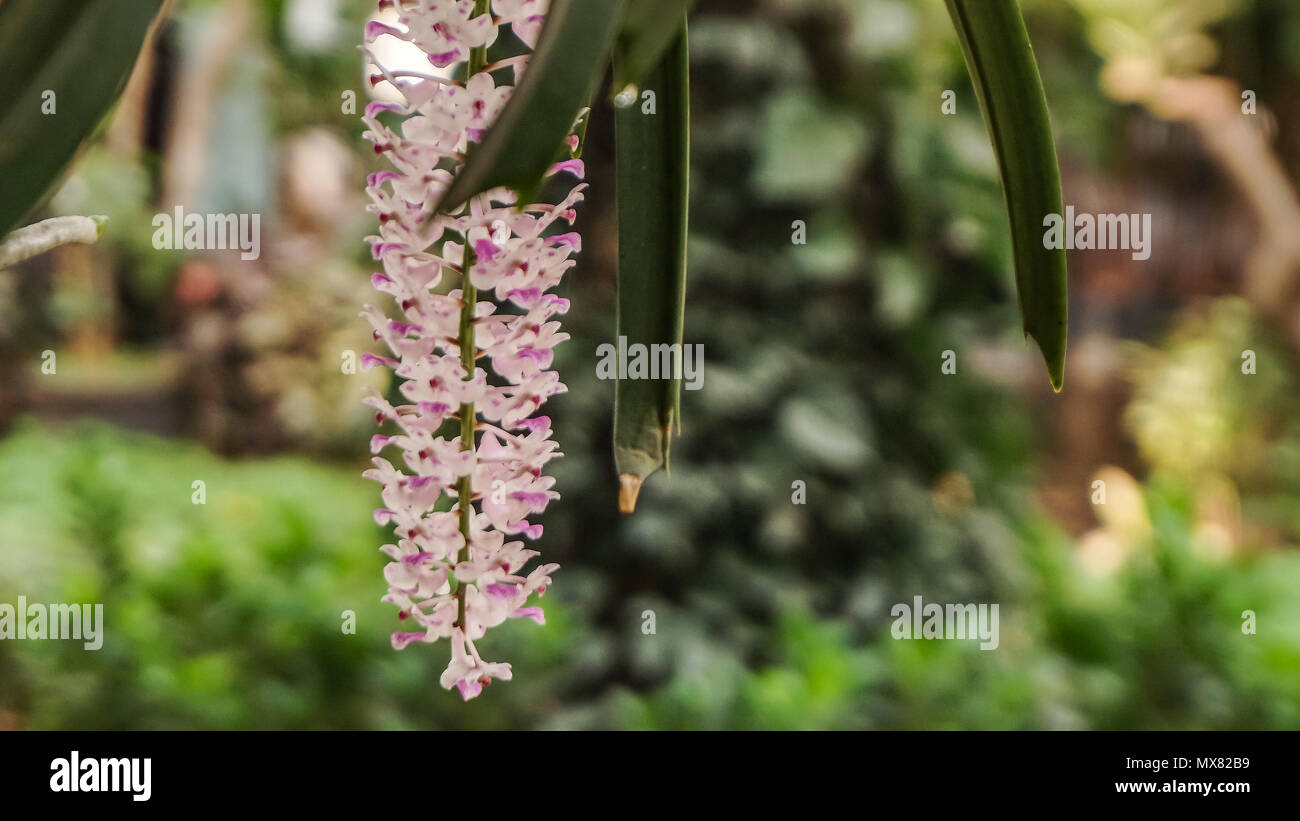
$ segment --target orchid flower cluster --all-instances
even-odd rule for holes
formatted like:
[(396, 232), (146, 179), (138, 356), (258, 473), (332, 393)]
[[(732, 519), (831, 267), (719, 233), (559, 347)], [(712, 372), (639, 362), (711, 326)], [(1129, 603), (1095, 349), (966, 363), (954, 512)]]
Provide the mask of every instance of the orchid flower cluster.
[[(543, 526), (528, 521), (559, 497), (542, 468), (559, 454), (548, 416), (533, 415), (549, 397), (566, 390), (552, 366), (554, 347), (568, 337), (554, 318), (568, 311), (569, 302), (551, 293), (580, 250), (580, 236), (557, 230), (573, 223), (586, 184), (578, 182), (558, 204), (519, 202), (519, 193), (502, 187), (483, 192), (449, 214), (434, 211), (471, 144), (480, 141), (512, 92), (493, 75), (512, 74), (516, 83), (526, 67), (526, 55), (487, 65), (486, 50), (506, 24), (527, 47), (534, 48), (545, 13), (546, 0), (379, 0), (379, 8), (396, 14), (396, 24), (370, 22), (365, 31), (366, 51), (378, 69), (371, 83), (389, 82), (402, 93), (403, 103), (371, 102), (364, 111), (365, 136), (393, 166), (367, 178), (368, 210), (379, 217), (379, 235), (367, 238), (383, 270), (372, 275), (374, 288), (391, 296), (400, 312), (396, 318), (369, 304), (362, 313), (392, 356), (365, 355), (362, 367), (387, 366), (398, 376), (405, 403), (394, 405), (375, 392), (366, 397), (380, 425), (391, 423), (392, 433), (372, 437), (373, 468), (363, 475), (381, 483), (384, 507), (375, 511), (376, 522), (393, 525), (396, 543), (381, 548), (392, 560), (384, 569), (389, 601), (418, 629), (392, 634), (393, 648), (449, 638), (451, 657), (440, 684), (472, 699), (493, 679), (511, 679), (510, 664), (485, 662), (474, 644), (487, 630), (515, 617), (545, 623), (541, 607), (526, 605), (532, 594), (543, 595), (558, 565), (542, 563), (525, 574), (525, 566), (538, 554), (517, 537), (539, 539)], [(382, 36), (415, 44), (437, 70), (467, 62), (464, 82), (431, 73), (387, 70), (369, 49)], [(554, 165), (547, 174), (584, 177), (581, 159)], [(401, 449), (405, 471), (378, 454), (391, 446)], [(456, 503), (449, 511), (436, 509), (444, 494)], [(385, 111), (397, 116), (395, 129), (380, 120)], [(440, 435), (445, 427), (458, 429), (459, 436)]]

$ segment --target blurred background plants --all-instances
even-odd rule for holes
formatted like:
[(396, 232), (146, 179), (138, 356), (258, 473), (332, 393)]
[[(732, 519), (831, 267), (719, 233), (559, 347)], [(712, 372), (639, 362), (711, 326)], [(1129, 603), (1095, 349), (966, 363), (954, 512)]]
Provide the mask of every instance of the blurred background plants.
[[(571, 390), (555, 402), (562, 502), (547, 512), (544, 551), (562, 564), (544, 628), (513, 624), (493, 642), (518, 675), (467, 705), (440, 690), (430, 653), (389, 649), (373, 485), (360, 479), (371, 421), (358, 396), (372, 374), (343, 374), (341, 355), (372, 345), (356, 313), (369, 291), (360, 177), (372, 165), (341, 95), (365, 96), (357, 39), (369, 2), (179, 2), (106, 129), (53, 200), (52, 213), (108, 213), (111, 227), (97, 246), (63, 248), (0, 276), (0, 600), (104, 601), (108, 636), (97, 654), (63, 642), (0, 642), (0, 726), (37, 728), (202, 727), (1300, 728), (1299, 418), (1291, 252), (1257, 193), (1285, 202), (1300, 164), (1300, 8), (1289, 2), (1024, 2), (1057, 131), (1067, 201), (1081, 210), (1154, 213), (1156, 253), (1140, 266), (1121, 253), (1072, 257), (1070, 380), (1054, 398), (1018, 332), (1005, 216), (992, 154), (943, 3), (894, 0), (700, 0), (692, 21), (693, 203), (686, 341), (705, 345), (705, 390), (686, 392), (672, 475), (649, 480), (633, 517), (619, 517), (609, 448), (611, 387), (594, 377), (595, 347), (613, 336), (611, 120), (593, 119), (586, 156), (594, 186), (578, 223), (589, 242), (563, 293), (574, 301), (558, 366)], [(152, 250), (150, 217), (179, 203), (191, 210), (263, 212), (263, 259)], [(927, 601), (1000, 603), (1001, 644), (993, 653), (966, 642), (892, 641), (889, 607), (919, 594)], [(1256, 90), (1260, 114), (1223, 131), (1223, 104)], [(1250, 149), (1227, 165), (1220, 134)], [(958, 374), (940, 375), (941, 351), (958, 352)], [(957, 91), (957, 115), (940, 113), (943, 90)], [(57, 374), (40, 373), (44, 349), (58, 352)], [(806, 222), (808, 245), (790, 244), (793, 221)], [(206, 505), (191, 504), (194, 480), (206, 482)], [(343, 610), (356, 613), (356, 635), (342, 633)], [(1242, 634), (1245, 610), (1257, 614), (1257, 634)], [(1095, 479), (1105, 481), (1106, 505), (1092, 504)], [(791, 503), (794, 482), (806, 483), (807, 504)], [(1255, 374), (1242, 373), (1244, 350), (1256, 354)]]

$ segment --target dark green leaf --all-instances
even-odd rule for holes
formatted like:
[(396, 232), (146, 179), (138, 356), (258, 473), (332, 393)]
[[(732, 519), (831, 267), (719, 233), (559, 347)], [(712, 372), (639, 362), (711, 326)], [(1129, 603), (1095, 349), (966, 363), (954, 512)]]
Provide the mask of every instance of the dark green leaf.
[[(641, 101), (615, 111), (618, 236), (617, 335), (631, 345), (676, 344), (682, 350), (688, 213), (689, 156), (689, 71), (685, 15), (679, 19), (677, 34), (660, 61), (645, 77), (644, 88), (655, 91), (655, 113), (644, 113)], [(680, 378), (657, 380), (618, 380), (615, 391), (614, 454), (621, 485), (620, 509), (631, 513), (641, 483), (652, 473), (668, 466), (669, 446), (674, 427), (680, 429)]]
[(580, 109), (590, 101), (606, 65), (622, 15), (624, 0), (556, 0), (551, 5), (539, 40), (521, 82), (480, 144), (470, 149), (467, 159), (438, 206), (439, 211), (451, 211), (471, 197), (493, 187), (507, 186), (526, 193), (535, 189), (561, 149), (565, 137), (570, 133)]
[(619, 39), (619, 58), (616, 64), (612, 93), (617, 94), (630, 85), (639, 86), (644, 82), (649, 71), (658, 64), (666, 49), (673, 43), (679, 32), (681, 20), (689, 11), (695, 0), (629, 0)]
[[(67, 166), (100, 124), (124, 88), (146, 36), (164, 0), (6, 0), (0, 4), (0, 124), (0, 237), (16, 227), (54, 190)], [(54, 114), (42, 113), (47, 91), (53, 92)]]
[(1067, 328), (1067, 277), (1065, 249), (1044, 249), (1042, 240), (1043, 220), (1049, 214), (1063, 214), (1060, 176), (1044, 92), (1025, 25), (1016, 0), (945, 0), (957, 30), (998, 161), (1010, 221), (1020, 308), (1026, 334), (1033, 337), (1042, 351), (1054, 390), (1062, 389)]

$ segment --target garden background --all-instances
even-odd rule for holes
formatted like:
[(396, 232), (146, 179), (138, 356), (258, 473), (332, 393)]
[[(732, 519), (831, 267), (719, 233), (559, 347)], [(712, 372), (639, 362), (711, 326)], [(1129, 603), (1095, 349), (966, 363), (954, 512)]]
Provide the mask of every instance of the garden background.
[[(686, 342), (704, 344), (704, 389), (686, 392), (671, 474), (650, 479), (632, 516), (620, 516), (610, 448), (613, 384), (595, 379), (596, 347), (614, 337), (612, 110), (598, 104), (585, 152), (591, 188), (578, 220), (585, 247), (560, 293), (573, 301), (556, 364), (570, 391), (547, 405), (565, 456), (539, 548), (562, 567), (546, 597), (548, 625), (513, 620), (487, 637), (484, 655), (513, 662), (516, 677), (467, 704), (438, 686), (445, 646), (390, 649), (397, 612), (384, 603), (377, 485), (362, 479), (374, 420), (359, 398), (387, 372), (343, 373), (343, 352), (374, 349), (359, 307), (372, 299), (363, 177), (378, 166), (343, 92), (367, 99), (359, 32), (373, 4), (359, 0), (186, 0), (173, 4), (109, 123), (44, 211), (110, 217), (96, 246), (67, 246), (0, 274), (0, 602), (104, 602), (104, 649), (86, 653), (78, 642), (0, 641), (0, 728), (938, 728), (1011, 729), (1300, 728), (1300, 293), (1300, 6), (1291, 0), (1024, 0), (1052, 114), (1067, 202), (1081, 211), (1153, 214), (1153, 256), (1143, 263), (1123, 251), (1071, 253), (1070, 355), (1063, 394), (1052, 394), (1036, 350), (1019, 334), (1007, 222), (992, 152), (950, 21), (940, 0), (700, 0), (692, 17), (692, 203)], [(194, 212), (262, 213), (262, 255), (154, 250), (152, 217), (179, 204)], [(920, 595), (927, 602), (998, 602), (1001, 643), (892, 640), (890, 607)], [(956, 352), (957, 374), (940, 373), (943, 351)], [(805, 221), (807, 245), (791, 243), (794, 221)], [(57, 373), (41, 372), (45, 350), (57, 353)], [(940, 110), (951, 88), (957, 113)]]

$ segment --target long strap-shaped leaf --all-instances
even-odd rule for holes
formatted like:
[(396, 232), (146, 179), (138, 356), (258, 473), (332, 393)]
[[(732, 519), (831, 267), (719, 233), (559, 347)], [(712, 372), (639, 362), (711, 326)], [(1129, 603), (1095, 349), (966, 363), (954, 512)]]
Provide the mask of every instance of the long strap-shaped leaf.
[(664, 52), (677, 39), (681, 20), (694, 4), (694, 0), (629, 0), (620, 35), (612, 92), (617, 94), (630, 84), (637, 85), (643, 83), (649, 71), (659, 64)]
[(99, 125), (124, 88), (150, 26), (164, 0), (6, 0), (0, 4), (0, 238), (19, 225), (59, 182), (62, 172)]
[[(617, 333), (619, 345), (675, 345), (682, 354), (688, 211), (689, 148), (689, 68), (685, 17), (683, 12), (678, 33), (658, 63), (644, 78), (643, 87), (655, 93), (655, 113), (644, 113), (640, 101), (615, 112), (618, 234)], [(669, 380), (617, 380), (615, 389), (614, 456), (620, 483), (620, 510), (631, 513), (643, 480), (660, 468), (667, 468), (673, 427), (680, 428), (680, 370)]]
[(1063, 383), (1067, 327), (1067, 275), (1065, 250), (1043, 248), (1043, 219), (1049, 214), (1063, 214), (1060, 176), (1044, 92), (1027, 31), (1016, 0), (945, 0), (954, 22), (998, 161), (1011, 228), (1020, 309), (1026, 334), (1034, 338), (1044, 356), (1053, 388), (1059, 392)]
[(466, 162), (436, 208), (440, 211), (450, 211), (475, 195), (497, 186), (509, 186), (528, 196), (536, 188), (561, 149), (564, 138), (570, 133), (579, 109), (590, 101), (605, 67), (623, 16), (624, 0), (552, 0), (538, 43), (518, 86), (480, 144), (469, 151)]

